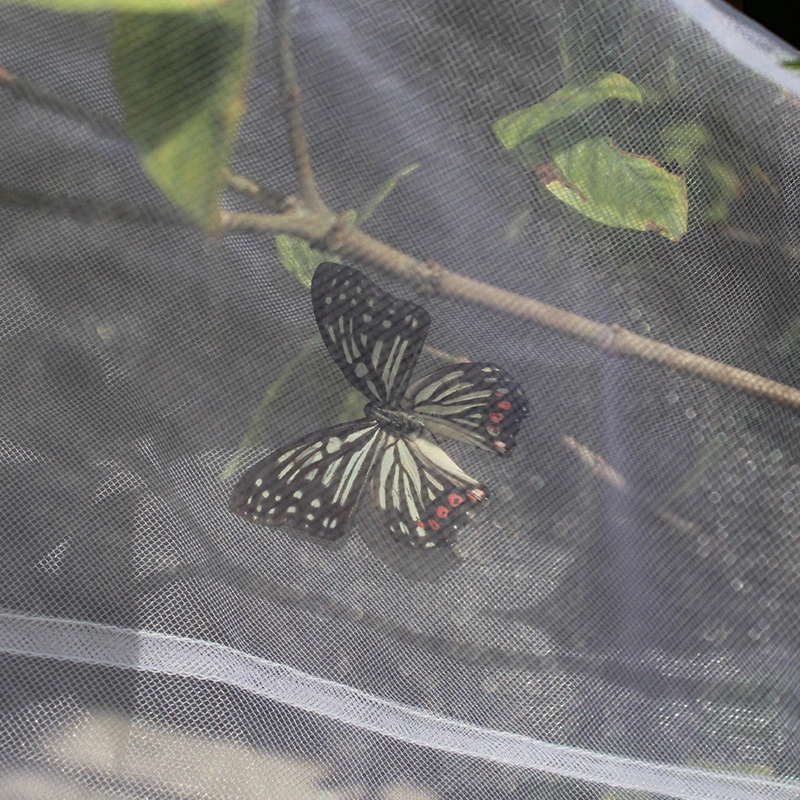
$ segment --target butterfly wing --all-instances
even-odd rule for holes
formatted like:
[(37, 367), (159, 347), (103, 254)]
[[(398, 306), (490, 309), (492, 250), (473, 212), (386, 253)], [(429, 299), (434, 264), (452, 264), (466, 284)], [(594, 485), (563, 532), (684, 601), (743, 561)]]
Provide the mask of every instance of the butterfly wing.
[(487, 363), (461, 363), (443, 367), (416, 381), (409, 387), (402, 402), (404, 409), (417, 415), (428, 429), (434, 434), (468, 442), (478, 447), (505, 455), (512, 450), (522, 423), (529, 413), (529, 404), (519, 384), (503, 369)]
[(275, 451), (246, 471), (235, 487), (230, 500), (230, 511), (262, 525), (286, 525), (327, 540), (337, 539), (346, 533), (376, 456), (384, 445), (387, 435), (373, 420), (357, 420), (332, 427), (309, 435), (291, 445)]
[(371, 483), (372, 497), (384, 526), (394, 538), (416, 548), (432, 548), (449, 540), (454, 532), (470, 520), (488, 496), (488, 491), (483, 484), (465, 473), (440, 447), (422, 437), (410, 438), (389, 435), (375, 467)]
[(371, 401), (383, 407), (394, 407), (403, 395), (427, 335), (431, 319), (426, 311), (412, 302), (400, 300), (383, 291), (359, 271), (343, 265), (325, 261), (316, 270), (311, 283), (312, 305), (323, 341), (333, 359), (350, 383)]

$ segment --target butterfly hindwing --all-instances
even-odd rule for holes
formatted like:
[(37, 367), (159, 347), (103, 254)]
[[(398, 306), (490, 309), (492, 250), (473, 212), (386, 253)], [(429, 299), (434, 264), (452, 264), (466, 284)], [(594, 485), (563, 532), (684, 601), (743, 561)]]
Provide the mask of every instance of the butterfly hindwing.
[(431, 319), (424, 309), (409, 301), (400, 300), (383, 291), (359, 271), (343, 265), (327, 262), (319, 265), (312, 279), (311, 290), (313, 310), (325, 345), (337, 365), (350, 383), (371, 401), (381, 406), (394, 407), (399, 401), (409, 382), (412, 371), (425, 341)]
[(416, 548), (431, 548), (452, 540), (453, 533), (472, 518), (489, 492), (484, 485), (461, 470), (440, 447), (422, 437), (408, 438), (389, 434), (375, 465), (371, 485), (372, 498), (384, 526), (395, 539)]
[(519, 384), (504, 370), (491, 364), (474, 362), (454, 364), (443, 367), (414, 382), (408, 389), (402, 402), (403, 409), (417, 415), (431, 433), (468, 442), (481, 448), (505, 455), (513, 449), (515, 438), (530, 408)]
[(246, 471), (236, 485), (230, 500), (230, 509), (236, 514), (257, 523), (267, 525), (287, 525), (326, 540), (337, 539), (346, 533), (377, 453), (381, 450), (388, 435), (372, 420), (364, 419), (339, 425), (309, 435), (291, 445), (275, 451)]

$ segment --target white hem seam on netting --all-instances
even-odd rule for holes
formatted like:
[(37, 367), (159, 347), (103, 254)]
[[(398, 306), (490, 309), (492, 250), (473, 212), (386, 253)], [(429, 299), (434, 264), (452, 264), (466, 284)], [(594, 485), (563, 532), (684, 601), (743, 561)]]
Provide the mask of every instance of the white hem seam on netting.
[(287, 705), (410, 744), (580, 780), (688, 800), (795, 800), (800, 794), (800, 783), (781, 781), (650, 762), (539, 741), (523, 735), (493, 730), (437, 716), (425, 710), (396, 703), (220, 644), (163, 634), (72, 620), (44, 618), (0, 612), (0, 653), (56, 659), (220, 682)]
[(726, 51), (747, 67), (781, 87), (791, 94), (797, 94), (800, 83), (797, 72), (783, 67), (781, 61), (796, 58), (797, 50), (738, 10), (720, 0), (672, 0), (673, 5), (704, 30)]

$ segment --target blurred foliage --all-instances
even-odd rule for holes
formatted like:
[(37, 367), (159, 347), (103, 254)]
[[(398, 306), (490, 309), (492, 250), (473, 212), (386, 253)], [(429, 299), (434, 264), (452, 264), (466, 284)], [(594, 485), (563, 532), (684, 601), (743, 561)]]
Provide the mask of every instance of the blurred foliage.
[(13, 0), (22, 4), (43, 7), (62, 12), (72, 12), (79, 13), (109, 11), (155, 13), (166, 13), (200, 11), (212, 9), (221, 9), (232, 4), (230, 0)]
[(589, 218), (611, 227), (625, 228), (642, 231), (656, 231), (672, 241), (677, 241), (686, 233), (688, 208), (685, 175), (671, 172), (650, 158), (625, 152), (618, 148), (610, 138), (586, 139), (554, 155), (551, 163), (536, 171), (547, 189), (560, 200)]
[(533, 106), (518, 110), (496, 121), (493, 128), (503, 146), (515, 155), (524, 166), (534, 171), (546, 189), (559, 200), (589, 218), (608, 226), (643, 231), (656, 231), (672, 241), (679, 241), (687, 229), (688, 202), (685, 176), (663, 166), (652, 156), (627, 152), (617, 145), (612, 138), (587, 136), (586, 131), (592, 125), (584, 122), (584, 116), (610, 100), (641, 106), (644, 101), (641, 90), (623, 75), (607, 73), (584, 85), (567, 85)]
[[(593, 221), (615, 228), (657, 232), (675, 243), (695, 224), (730, 224), (731, 210), (757, 184), (778, 191), (763, 168), (741, 156), (749, 149), (728, 125), (716, 126), (725, 116), (711, 114), (712, 119), (676, 118), (672, 108), (684, 117), (690, 90), (682, 62), (668, 47), (644, 73), (641, 67), (642, 54), (631, 45), (639, 39), (632, 33), (641, 12), (635, 2), (609, 7), (607, 0), (566, 0), (560, 45), (564, 86), (534, 105), (515, 110), (494, 122), (493, 129), (504, 148), (510, 151), (522, 166), (535, 173), (550, 194)], [(637, 171), (634, 159), (651, 161), (654, 169)], [(650, 84), (630, 76), (647, 74)], [(600, 146), (602, 139), (615, 147)]]
[(250, 70), (256, 22), (255, 6), (248, 1), (229, 3), (217, 10), (181, 13), (118, 13), (115, 17), (112, 42), (112, 71), (117, 91), (125, 110), (127, 131), (139, 149), (144, 169), (168, 199), (201, 227), (213, 233), (218, 223), (218, 198), (226, 182), (228, 164), (233, 151), (244, 106), (244, 93)]

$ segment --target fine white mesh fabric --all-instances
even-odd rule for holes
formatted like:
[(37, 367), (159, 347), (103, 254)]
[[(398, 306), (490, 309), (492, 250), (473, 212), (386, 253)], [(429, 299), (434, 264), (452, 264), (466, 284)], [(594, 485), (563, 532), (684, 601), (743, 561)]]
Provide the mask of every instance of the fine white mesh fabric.
[[(208, 238), (186, 227), (77, 218), (0, 203), (0, 798), (9, 798), (598, 798), (795, 798), (800, 796), (800, 426), (792, 410), (652, 364), (615, 358), (507, 313), (451, 302), (364, 268), (384, 289), (425, 306), (432, 320), (427, 344), (451, 355), (502, 365), (523, 387), (532, 408), (508, 460), (449, 441), (442, 445), (464, 470), (488, 484), (492, 499), (451, 548), (413, 552), (388, 538), (369, 502), (362, 502), (352, 534), (334, 548), (238, 519), (226, 507), (234, 478), (221, 478), (266, 394), (303, 347), (311, 353), (279, 387), (256, 457), (337, 420), (346, 387), (319, 343), (308, 291), (282, 264), (272, 237), (240, 234)], [(368, 221), (367, 232), (395, 248), (473, 278), (787, 384), (800, 386), (799, 231), (800, 77), (780, 65), (798, 54), (727, 7), (701, 0), (446, 2), (442, 0), (303, 0), (292, 5), (291, 27), (307, 132), (321, 195), (336, 211), (362, 207), (388, 177), (415, 163)], [(638, 112), (605, 103), (580, 122), (590, 135), (623, 137), (626, 148), (659, 154), (671, 125), (697, 122), (709, 138), (687, 166), (689, 229), (680, 240), (599, 224), (561, 203), (501, 146), (491, 127), (499, 118), (547, 98), (570, 81), (616, 71), (651, 92)], [(0, 88), (0, 188), (156, 209), (167, 205), (125, 140)], [(0, 21), (0, 67), (101, 118), (123, 119), (110, 74), (110, 16), (64, 14), (4, 4)], [(263, 7), (246, 111), (233, 161), (235, 171), (288, 194), (297, 191), (274, 70), (272, 22)], [(417, 377), (442, 364), (425, 351)]]

